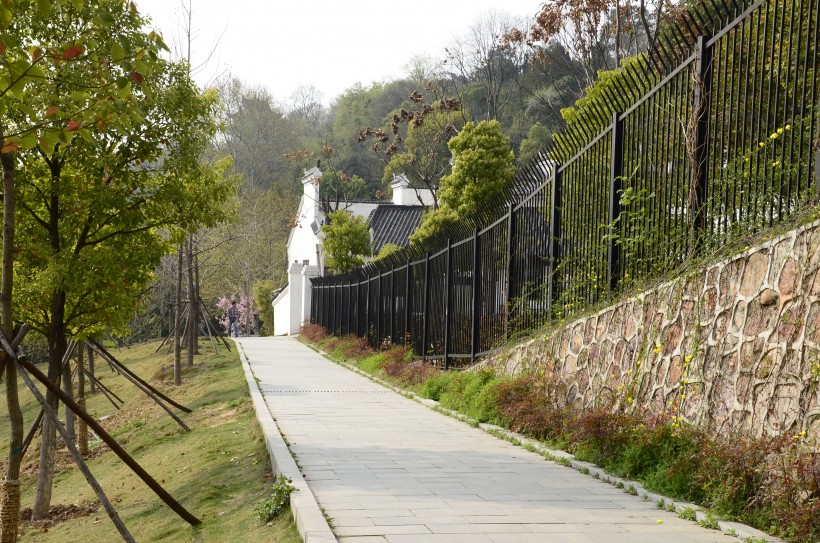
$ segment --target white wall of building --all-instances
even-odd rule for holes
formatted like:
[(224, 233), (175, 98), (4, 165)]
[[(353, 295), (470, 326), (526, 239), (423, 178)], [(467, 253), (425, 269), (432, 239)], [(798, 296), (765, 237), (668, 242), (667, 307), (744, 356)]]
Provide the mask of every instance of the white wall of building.
[(394, 177), (390, 185), (392, 192), (392, 201), (394, 204), (401, 205), (415, 206), (422, 205), (430, 207), (434, 206), (434, 193), (429, 188), (409, 187), (409, 181), (405, 175), (399, 175)]
[[(272, 302), (274, 310), (274, 335), (296, 335), (310, 316), (311, 294), (310, 278), (323, 275), (323, 259), (321, 227), (325, 219), (320, 207), (318, 181), (323, 174), (317, 166), (306, 171), (302, 179), (303, 194), (298, 208), (295, 227), (291, 229), (287, 244), (289, 266), (288, 285)], [(399, 205), (419, 205), (420, 201), (429, 206), (433, 206), (433, 194), (429, 189), (411, 188), (405, 176), (397, 176), (391, 184), (393, 192), (392, 203)], [(343, 209), (355, 216), (367, 217), (380, 204), (354, 202), (346, 204)]]

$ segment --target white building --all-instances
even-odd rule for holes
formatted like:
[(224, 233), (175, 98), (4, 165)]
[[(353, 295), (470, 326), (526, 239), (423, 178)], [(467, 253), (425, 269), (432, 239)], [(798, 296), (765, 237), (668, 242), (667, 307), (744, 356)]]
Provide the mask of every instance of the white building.
[[(310, 279), (322, 275), (324, 270), (324, 258), (321, 227), (325, 221), (325, 215), (321, 208), (319, 194), (319, 181), (323, 172), (317, 167), (306, 170), (302, 182), (304, 190), (298, 207), (295, 226), (290, 232), (287, 244), (289, 268), (288, 283), (275, 297), (272, 303), (274, 308), (274, 335), (297, 335), (303, 324), (309, 320), (311, 303), (311, 284)], [(371, 219), (371, 238), (375, 255), (386, 242), (406, 247), (409, 235), (418, 224), (425, 206), (433, 206), (434, 197), (430, 189), (410, 187), (406, 177), (400, 176), (391, 183), (392, 203), (373, 201), (354, 201), (341, 203), (339, 209), (343, 209), (354, 215)]]

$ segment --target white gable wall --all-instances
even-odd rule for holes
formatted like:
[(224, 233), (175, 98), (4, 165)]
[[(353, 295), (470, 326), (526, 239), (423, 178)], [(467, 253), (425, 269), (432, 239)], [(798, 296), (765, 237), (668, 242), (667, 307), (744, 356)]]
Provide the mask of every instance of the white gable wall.
[[(320, 209), (318, 180), (323, 175), (318, 166), (305, 171), (302, 181), (303, 192), (297, 212), (296, 225), (290, 232), (287, 244), (289, 276), (288, 287), (273, 301), (274, 311), (274, 335), (294, 335), (298, 334), (302, 324), (308, 320), (310, 315), (310, 279), (324, 274), (321, 226), (326, 218)], [(433, 193), (427, 189), (410, 188), (405, 176), (395, 177), (391, 186), (393, 190), (393, 203), (400, 205), (419, 205), (419, 195), (426, 206), (433, 206)], [(359, 203), (344, 203), (341, 208), (353, 215), (367, 218), (380, 204), (375, 203)]]

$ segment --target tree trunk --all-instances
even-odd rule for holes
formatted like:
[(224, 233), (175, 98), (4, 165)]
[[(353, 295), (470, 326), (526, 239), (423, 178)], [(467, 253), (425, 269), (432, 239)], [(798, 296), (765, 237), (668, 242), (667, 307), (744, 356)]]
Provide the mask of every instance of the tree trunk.
[[(86, 411), (85, 386), (85, 366), (84, 362), (85, 346), (84, 342), (78, 342), (77, 347), (77, 379), (78, 383), (77, 400), (77, 404), (81, 407), (83, 411)], [(87, 457), (89, 452), (88, 445), (88, 428), (86, 423), (81, 418), (77, 423), (77, 440), (79, 453), (84, 457)]]
[[(200, 290), (199, 265), (198, 258), (198, 241), (195, 239), (194, 264), (194, 291), (195, 295), (194, 312), (194, 328), (196, 337), (199, 338), (199, 333), (201, 320), (201, 316), (200, 299), (201, 301)], [(194, 344), (195, 350), (195, 354), (199, 355), (198, 340)]]
[(97, 393), (96, 387), (96, 383), (94, 379), (95, 375), (95, 367), (94, 352), (89, 348), (87, 351), (87, 363), (88, 373), (91, 377), (89, 384), (89, 394), (93, 395)]
[[(73, 399), (74, 397), (73, 391), (72, 372), (70, 360), (65, 360), (62, 366), (62, 375), (61, 379), (63, 391), (70, 397)], [(64, 416), (66, 431), (73, 442), (76, 442), (76, 431), (75, 416), (68, 406), (64, 406)]]
[[(24, 423), (18, 396), (16, 367), (10, 357), (0, 357), (0, 364), (5, 364), (5, 374), (6, 400), (10, 423), (10, 435), (6, 474), (0, 489), (0, 543), (16, 543), (18, 534), (20, 501), (19, 477), (22, 458), (22, 450)], [(10, 153), (0, 154), (0, 164), (2, 164), (3, 196), (2, 268), (0, 290), (0, 323), (4, 335), (11, 340), (13, 334), (13, 310), (12, 301), (14, 245), (15, 226), (14, 221), (15, 202), (14, 181), (14, 159)], [(4, 142), (4, 131), (0, 126), (0, 149)]]
[(180, 245), (178, 256), (177, 277), (175, 303), (174, 328), (174, 385), (181, 385), (181, 344), (180, 340), (181, 332), (181, 321), (182, 301), (181, 297), (182, 287), (182, 270), (184, 245)]
[[(45, 417), (43, 421), (37, 485), (34, 502), (32, 509), (32, 520), (40, 520), (48, 517), (52, 493), (54, 460), (56, 445), (56, 427), (50, 417)], [(57, 289), (52, 295), (51, 314), (52, 319), (48, 337), (49, 358), (48, 379), (54, 383), (59, 383), (62, 372), (63, 360), (67, 347), (67, 341), (63, 323), (65, 315), (65, 293)], [(59, 402), (57, 396), (49, 391), (46, 395), (46, 400), (49, 406), (57, 412)]]
[(195, 298), (193, 264), (193, 235), (188, 235), (187, 244), (186, 264), (187, 270), (187, 285), (188, 307), (188, 314), (186, 336), (187, 341), (186, 346), (186, 362), (189, 367), (193, 366), (193, 361), (198, 341), (195, 318), (196, 311), (195, 306), (196, 302)]

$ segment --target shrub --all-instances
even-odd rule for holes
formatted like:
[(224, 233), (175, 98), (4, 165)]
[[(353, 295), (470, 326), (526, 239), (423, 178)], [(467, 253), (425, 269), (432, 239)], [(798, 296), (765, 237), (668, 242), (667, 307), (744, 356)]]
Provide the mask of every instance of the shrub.
[(820, 541), (820, 452), (817, 448), (817, 443), (808, 443), (802, 435), (781, 438), (781, 441), (790, 441), (779, 454), (770, 454), (767, 458), (767, 467), (770, 475), (765, 484), (763, 504), (772, 510), (772, 522), (781, 528), (782, 536), (801, 541)]
[(349, 359), (360, 359), (369, 356), (374, 352), (370, 346), (367, 339), (355, 336), (347, 336), (342, 339), (334, 350), (338, 350), (343, 356)]
[(309, 323), (302, 326), (300, 333), (307, 341), (315, 344), (325, 339), (328, 334), (324, 327), (317, 324), (311, 324)]
[(512, 378), (502, 379), (494, 385), (496, 396), (499, 421), (513, 430), (541, 440), (559, 441), (565, 434), (567, 421), (572, 413), (567, 405), (565, 385), (561, 380), (551, 376), (539, 378), (533, 375), (521, 375)]
[(405, 385), (414, 389), (441, 372), (437, 369), (428, 362), (423, 360), (412, 360), (408, 361), (394, 360), (386, 360), (382, 368), (385, 374)]
[(437, 401), (439, 401), (444, 390), (452, 375), (452, 373), (441, 372), (436, 375), (434, 375), (423, 383), (422, 384), (420, 390), (420, 395), (424, 397)]
[(459, 411), (480, 422), (487, 422), (497, 420), (498, 416), (496, 408), (496, 393), (492, 390), (493, 386), (498, 380), (494, 371), (486, 369), (476, 371), (468, 371), (457, 373), (449, 373), (450, 377), (441, 392), (439, 400), (444, 407)]
[(254, 510), (254, 511), (261, 522), (268, 522), (272, 520), (290, 503), (290, 495), (296, 488), (291, 484), (292, 480), (281, 474), (273, 485), (271, 496), (263, 500)]

